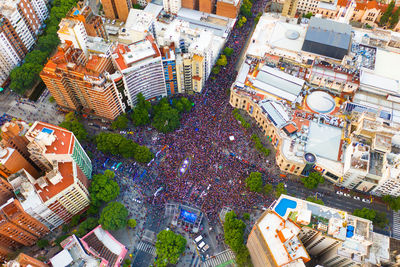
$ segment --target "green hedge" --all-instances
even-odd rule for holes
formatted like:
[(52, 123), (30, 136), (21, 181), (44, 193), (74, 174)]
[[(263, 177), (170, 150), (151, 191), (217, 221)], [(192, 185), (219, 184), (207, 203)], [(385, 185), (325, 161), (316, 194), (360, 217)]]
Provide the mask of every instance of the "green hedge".
[(270, 154), (270, 150), (263, 146), (263, 144), (261, 142), (260, 138), (255, 134), (254, 133), (251, 137), (252, 141), (253, 141), (255, 146), (257, 150), (265, 156), (268, 156)]
[(245, 129), (249, 129), (251, 125), (247, 122), (246, 121), (239, 113), (238, 109), (234, 109), (233, 112), (232, 112), (235, 119), (241, 122), (242, 125)]

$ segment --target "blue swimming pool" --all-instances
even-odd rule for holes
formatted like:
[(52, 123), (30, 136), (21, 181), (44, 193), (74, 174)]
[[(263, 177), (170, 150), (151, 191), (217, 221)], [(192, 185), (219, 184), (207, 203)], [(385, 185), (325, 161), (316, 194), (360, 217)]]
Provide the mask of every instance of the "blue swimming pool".
[(276, 206), (274, 210), (282, 217), (284, 217), (286, 213), (288, 208), (295, 209), (297, 206), (297, 202), (294, 201), (286, 198), (282, 198), (278, 204)]

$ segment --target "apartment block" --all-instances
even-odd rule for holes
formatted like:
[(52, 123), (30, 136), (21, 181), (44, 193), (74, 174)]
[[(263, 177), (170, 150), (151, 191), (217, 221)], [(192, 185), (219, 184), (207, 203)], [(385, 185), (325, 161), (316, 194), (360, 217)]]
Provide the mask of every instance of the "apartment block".
[(38, 178), (39, 174), (35, 167), (30, 164), (18, 151), (12, 148), (8, 147), (3, 144), (0, 143), (0, 177), (6, 178), (12, 174), (20, 170), (21, 169), (25, 169), (33, 176)]
[(113, 83), (108, 77), (108, 73), (112, 73), (114, 70), (111, 60), (106, 56), (100, 55), (89, 55), (87, 58), (82, 50), (74, 48), (71, 42), (67, 41), (60, 45), (56, 54), (49, 60), (40, 74), (42, 79), (55, 99), (58, 105), (73, 110), (81, 110), (86, 113), (92, 114), (112, 120), (122, 113), (125, 108), (120, 99), (120, 95)]
[(83, 51), (84, 55), (88, 55), (87, 48), (87, 42), (88, 36), (83, 22), (78, 20), (66, 18), (64, 18), (60, 21), (59, 25), (59, 29), (57, 32), (59, 38), (61, 42), (62, 43), (71, 42), (73, 47), (79, 49)]
[(83, 24), (85, 28), (86, 32), (88, 36), (96, 37), (100, 37), (104, 39), (107, 39), (107, 34), (105, 30), (103, 22), (100, 16), (95, 15), (92, 10), (90, 6), (84, 5), (84, 3), (82, 2), (78, 2), (76, 6), (71, 9), (66, 16), (66, 18), (77, 20), (81, 21)]
[(125, 89), (125, 94), (128, 99), (128, 103), (132, 108), (136, 103), (136, 97), (138, 93), (142, 93), (146, 100), (152, 100), (167, 96), (166, 86), (164, 76), (164, 71), (161, 54), (156, 43), (151, 35), (148, 35), (144, 40), (128, 45), (118, 44), (113, 54), (112, 58), (115, 66), (122, 77)]
[(112, 19), (118, 19), (122, 21), (126, 21), (127, 17), (128, 17), (129, 11), (132, 7), (132, 2), (129, 0), (128, 1), (124, 0), (101, 0), (101, 4), (102, 4), (105, 15), (105, 17)]
[(176, 61), (174, 47), (162, 47), (160, 50), (161, 52), (164, 71), (165, 83), (166, 83), (167, 95), (172, 95), (178, 93), (177, 71), (176, 70)]
[(181, 7), (190, 8), (194, 9), (194, 1), (186, 1), (184, 0), (185, 6), (181, 6), (183, 5), (183, 2), (180, 0), (163, 0), (163, 5), (165, 12), (175, 14), (177, 14), (179, 10)]
[(214, 0), (199, 0), (199, 8), (198, 10), (202, 12), (209, 13), (215, 13), (215, 7), (216, 1)]
[(376, 239), (372, 233), (372, 221), (353, 216), (346, 212), (285, 195), (281, 195), (271, 206), (256, 222), (248, 238), (247, 246), (254, 266), (304, 266), (307, 261), (313, 260), (313, 266), (341, 267), (348, 266), (367, 266), (372, 262), (379, 262), (382, 255), (378, 250), (371, 249)]
[(128, 17), (126, 20), (125, 26), (120, 29), (118, 35), (118, 42), (128, 45), (145, 39), (148, 34), (154, 34), (154, 24), (156, 20), (156, 16), (152, 13), (137, 9), (130, 9)]
[(0, 235), (5, 236), (10, 239), (14, 241), (18, 244), (26, 246), (30, 246), (34, 244), (41, 237), (48, 233), (49, 229), (43, 224), (35, 219), (23, 210), (21, 205), (18, 200), (11, 198), (5, 203), (1, 206), (0, 213)]
[(16, 258), (6, 263), (8, 264), (4, 265), (7, 267), (15, 266), (13, 267), (26, 267), (30, 266), (37, 267), (46, 267), (50, 266), (41, 261), (37, 259), (27, 255), (24, 253), (20, 253)]
[(239, 0), (218, 0), (216, 6), (216, 15), (222, 16), (234, 19), (236, 18), (238, 14), (240, 9), (241, 1)]

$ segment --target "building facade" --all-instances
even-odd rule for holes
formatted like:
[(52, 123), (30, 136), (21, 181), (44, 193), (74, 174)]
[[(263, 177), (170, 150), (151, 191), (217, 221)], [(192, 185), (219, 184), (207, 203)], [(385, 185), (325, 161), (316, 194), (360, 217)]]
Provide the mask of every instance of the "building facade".
[(129, 11), (132, 7), (132, 2), (129, 0), (128, 1), (124, 0), (102, 0), (101, 3), (106, 17), (110, 19), (118, 19), (122, 21), (126, 21), (127, 17), (128, 17)]
[(240, 9), (241, 1), (239, 0), (221, 0), (216, 2), (216, 15), (222, 16), (234, 19), (236, 18), (238, 14)]

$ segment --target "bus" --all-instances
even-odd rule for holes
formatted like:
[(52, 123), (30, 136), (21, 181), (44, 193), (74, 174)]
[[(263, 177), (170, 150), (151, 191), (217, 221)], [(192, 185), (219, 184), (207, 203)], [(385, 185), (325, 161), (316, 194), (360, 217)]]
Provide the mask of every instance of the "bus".
[(121, 161), (120, 164), (119, 162), (115, 168), (115, 170), (119, 170), (118, 169), (122, 163)]

